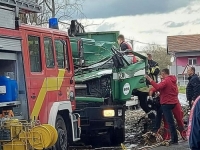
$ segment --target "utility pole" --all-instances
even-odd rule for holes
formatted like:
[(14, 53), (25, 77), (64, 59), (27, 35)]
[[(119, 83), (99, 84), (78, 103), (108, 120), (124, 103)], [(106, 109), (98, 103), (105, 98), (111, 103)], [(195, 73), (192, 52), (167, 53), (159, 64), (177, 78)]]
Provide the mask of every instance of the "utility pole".
[(134, 40), (130, 40), (130, 42), (132, 46), (133, 52), (134, 50)]

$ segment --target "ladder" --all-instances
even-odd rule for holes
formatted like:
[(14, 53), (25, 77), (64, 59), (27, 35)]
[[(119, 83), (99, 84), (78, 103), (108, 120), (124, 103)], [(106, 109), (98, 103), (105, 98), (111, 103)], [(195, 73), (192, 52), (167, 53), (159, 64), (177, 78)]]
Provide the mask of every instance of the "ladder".
[(41, 13), (42, 9), (42, 7), (36, 3), (35, 4), (34, 0), (0, 0), (0, 6), (5, 6), (11, 8), (15, 8), (17, 14), (18, 12), (19, 14), (19, 9), (20, 11), (21, 12), (28, 13), (26, 12), (33, 13)]

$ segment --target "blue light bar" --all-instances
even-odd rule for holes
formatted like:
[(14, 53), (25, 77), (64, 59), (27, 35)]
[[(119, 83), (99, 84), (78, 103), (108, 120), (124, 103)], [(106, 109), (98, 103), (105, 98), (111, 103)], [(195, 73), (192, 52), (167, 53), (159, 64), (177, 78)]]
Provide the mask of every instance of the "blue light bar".
[(58, 19), (56, 18), (50, 18), (49, 21), (49, 28), (55, 29), (59, 29), (58, 24)]

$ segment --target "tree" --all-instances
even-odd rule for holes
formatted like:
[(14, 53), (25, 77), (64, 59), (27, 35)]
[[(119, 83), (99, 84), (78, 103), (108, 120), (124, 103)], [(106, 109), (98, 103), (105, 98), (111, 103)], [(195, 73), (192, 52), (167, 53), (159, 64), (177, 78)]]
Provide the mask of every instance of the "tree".
[(170, 60), (171, 56), (167, 54), (167, 52), (166, 48), (164, 48), (158, 45), (150, 45), (146, 47), (142, 50), (146, 53), (151, 53), (153, 58), (156, 62), (158, 62), (160, 69), (168, 68), (169, 64), (170, 66), (171, 64)]
[(59, 21), (65, 20), (72, 19), (72, 16), (76, 14), (81, 16), (80, 17), (80, 18), (84, 17), (84, 15), (82, 11), (82, 4), (84, 0), (32, 0), (34, 1), (40, 5), (41, 5), (43, 9), (41, 14), (28, 14), (24, 15), (24, 14), (20, 16), (22, 21), (22, 22), (27, 23), (41, 25), (46, 24), (48, 23), (48, 19), (51, 18), (57, 17)]

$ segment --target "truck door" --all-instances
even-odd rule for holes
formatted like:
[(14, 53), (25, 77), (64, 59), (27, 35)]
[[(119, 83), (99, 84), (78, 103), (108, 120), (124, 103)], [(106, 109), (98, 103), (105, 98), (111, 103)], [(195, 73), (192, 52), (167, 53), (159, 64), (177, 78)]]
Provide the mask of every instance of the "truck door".
[(60, 37), (56, 36), (58, 37), (54, 37), (54, 41), (56, 54), (56, 61), (58, 69), (60, 73), (61, 74), (65, 73), (64, 74), (63, 78), (58, 77), (58, 91), (59, 89), (58, 100), (60, 101), (69, 100), (70, 86), (70, 81), (72, 74), (70, 73), (70, 69), (69, 65), (67, 49), (67, 45), (65, 41), (65, 37)]
[[(26, 42), (27, 48), (26, 47), (25, 49), (23, 53), (24, 53), (25, 64), (25, 68), (27, 75), (26, 79), (27, 81), (28, 97), (29, 103), (29, 110), (31, 115), (31, 119), (39, 119), (43, 122), (46, 115), (45, 110), (41, 108), (45, 105), (44, 104), (46, 93), (46, 87), (44, 86), (45, 78), (45, 72), (44, 65), (45, 63), (43, 57), (44, 59), (44, 53), (42, 50), (42, 42), (41, 35), (40, 33), (28, 31), (29, 32), (26, 32), (27, 41)], [(41, 112), (45, 115), (39, 117), (39, 113)], [(25, 51), (27, 49), (29, 50)]]
[[(48, 113), (49, 108), (51, 108), (52, 104), (58, 100), (58, 91), (57, 87), (58, 79), (58, 70), (57, 66), (55, 62), (55, 51), (54, 47), (53, 36), (50, 34), (43, 34), (43, 47), (45, 54), (45, 64), (46, 82), (46, 87), (47, 91), (46, 98), (47, 98), (45, 106), (46, 104), (47, 108), (46, 106), (47, 111), (45, 113), (49, 114)], [(48, 118), (48, 115), (47, 116)]]

